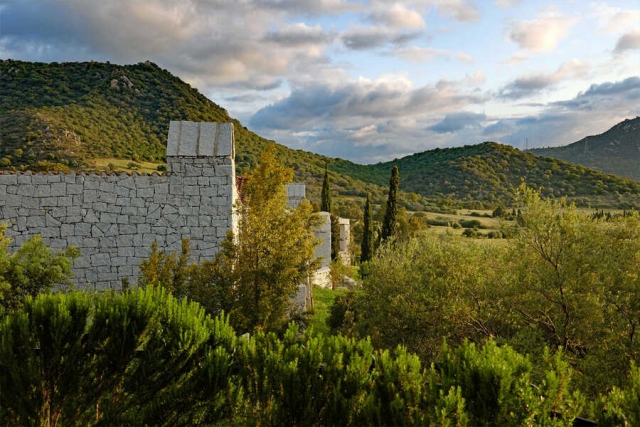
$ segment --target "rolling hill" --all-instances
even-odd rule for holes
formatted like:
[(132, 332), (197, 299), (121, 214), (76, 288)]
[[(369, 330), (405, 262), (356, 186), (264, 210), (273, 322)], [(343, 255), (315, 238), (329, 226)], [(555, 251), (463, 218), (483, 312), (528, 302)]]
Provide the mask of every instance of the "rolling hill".
[[(19, 170), (94, 170), (106, 158), (163, 163), (169, 120), (233, 122), (237, 144), (236, 161), (239, 175), (250, 170), (269, 141), (250, 131), (228, 115), (227, 111), (172, 74), (149, 62), (123, 66), (96, 62), (49, 64), (0, 59), (0, 168)], [(372, 165), (360, 165), (340, 159), (334, 159), (278, 145), (278, 158), (296, 171), (296, 181), (307, 183), (309, 199), (317, 201), (325, 164), (329, 164), (330, 176), (338, 205), (359, 207), (367, 192), (372, 193), (375, 204), (384, 203), (391, 165), (397, 164), (401, 174), (401, 203), (410, 210), (440, 209), (444, 206), (492, 207), (499, 203), (510, 204), (514, 190), (522, 180), (530, 185), (543, 188), (546, 195), (565, 196), (593, 206), (635, 207), (640, 203), (640, 183), (553, 159), (538, 156), (494, 143), (485, 143), (477, 145), (427, 151), (394, 161)]]
[(633, 119), (625, 120), (617, 124), (607, 131), (601, 134), (586, 137), (569, 145), (560, 147), (540, 148), (529, 150), (534, 154), (556, 158), (605, 172), (634, 179), (640, 181), (640, 116)]

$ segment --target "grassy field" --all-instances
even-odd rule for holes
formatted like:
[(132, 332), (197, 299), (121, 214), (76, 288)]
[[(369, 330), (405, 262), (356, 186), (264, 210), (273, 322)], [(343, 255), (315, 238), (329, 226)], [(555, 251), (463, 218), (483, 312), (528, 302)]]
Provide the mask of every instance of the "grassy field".
[(157, 163), (141, 161), (135, 162), (128, 159), (110, 158), (97, 158), (93, 163), (94, 168), (100, 170), (109, 170), (129, 172), (134, 172), (132, 171), (151, 173), (158, 172), (158, 166), (165, 163)]
[(342, 288), (335, 290), (314, 287), (313, 292), (315, 309), (311, 319), (310, 327), (312, 327), (315, 334), (323, 334), (327, 335), (330, 333), (329, 328), (326, 322), (330, 314), (330, 308), (337, 296), (346, 292), (346, 289)]

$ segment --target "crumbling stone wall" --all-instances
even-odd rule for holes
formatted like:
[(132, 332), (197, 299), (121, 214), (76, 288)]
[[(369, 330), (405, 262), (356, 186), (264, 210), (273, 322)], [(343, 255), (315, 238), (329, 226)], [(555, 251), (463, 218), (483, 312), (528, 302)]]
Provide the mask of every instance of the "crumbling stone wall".
[(160, 248), (170, 251), (178, 251), (183, 238), (190, 238), (193, 262), (213, 258), (228, 230), (235, 228), (237, 223), (232, 207), (237, 197), (235, 181), (233, 124), (171, 122), (167, 148), (167, 173), (163, 175), (155, 174), (116, 174), (0, 172), (0, 221), (8, 225), (6, 235), (14, 239), (10, 249), (15, 249), (31, 236), (41, 234), (45, 244), (59, 250), (71, 245), (78, 247), (83, 255), (74, 264), (74, 281), (80, 286), (94, 286), (98, 288), (119, 288), (123, 279), (137, 280), (139, 263), (147, 257), (151, 244), (155, 241)]

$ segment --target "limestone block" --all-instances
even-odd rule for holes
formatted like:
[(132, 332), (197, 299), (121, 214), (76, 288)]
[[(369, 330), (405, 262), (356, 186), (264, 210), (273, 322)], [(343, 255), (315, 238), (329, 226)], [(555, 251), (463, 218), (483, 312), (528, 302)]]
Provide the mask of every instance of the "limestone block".
[(122, 206), (118, 206), (117, 204), (108, 204), (107, 203), (106, 212), (118, 215), (120, 215), (122, 211)]
[(126, 235), (120, 235), (118, 240), (119, 246), (120, 247), (131, 247), (134, 245), (133, 240), (134, 235), (133, 234), (130, 234)]
[(78, 184), (74, 184), (68, 183), (66, 185), (66, 195), (79, 195), (83, 194), (83, 186)]
[(101, 192), (99, 193), (98, 194), (98, 200), (102, 202), (104, 202), (108, 204), (115, 204), (117, 199), (117, 197), (115, 193), (107, 193)]
[(74, 231), (74, 235), (79, 236), (90, 236), (91, 234), (91, 226), (90, 224), (82, 223), (76, 223), (75, 226)]
[(170, 121), (167, 143), (167, 154), (166, 152), (167, 157), (172, 156), (177, 156), (180, 143), (181, 122), (177, 121)]
[(118, 185), (117, 185), (115, 189), (115, 193), (118, 197), (119, 200), (122, 197), (130, 197), (131, 193), (131, 190), (125, 187)]
[(88, 178), (84, 180), (84, 187), (85, 191), (88, 190), (99, 190), (100, 186), (100, 181), (97, 180), (100, 179), (94, 176), (90, 176), (92, 177), (85, 177)]
[(154, 196), (154, 188), (152, 187), (148, 187), (146, 188), (138, 188), (136, 192), (136, 197), (141, 198), (149, 198)]
[(39, 230), (42, 237), (43, 237), (43, 241), (46, 238), (59, 238), (60, 236), (60, 228), (58, 227), (46, 227)]
[(133, 225), (129, 225), (121, 224), (123, 225), (119, 225), (119, 234), (122, 235), (132, 235), (136, 233), (137, 226)]
[(86, 189), (83, 194), (85, 203), (93, 203), (98, 201), (98, 190)]
[(32, 175), (32, 184), (44, 185), (48, 185), (50, 181), (49, 180), (49, 176), (41, 173), (36, 173), (38, 174)]
[(117, 216), (114, 214), (103, 212), (100, 215), (100, 222), (112, 224), (115, 224), (117, 221)]
[(63, 236), (67, 236), (68, 241), (69, 245), (78, 246), (82, 243), (82, 238), (78, 236), (75, 236), (75, 226), (72, 224), (62, 224), (61, 227), (61, 235)]
[(17, 194), (23, 196), (33, 197), (34, 196), (35, 188), (29, 184), (25, 184), (23, 185), (19, 185), (17, 189)]
[(170, 183), (169, 187), (169, 191), (170, 195), (183, 195), (183, 186), (180, 184), (172, 184)]
[(27, 218), (27, 227), (30, 228), (44, 228), (46, 225), (45, 216), (43, 215), (34, 215)]
[[(143, 208), (146, 212), (145, 201), (141, 199), (133, 198), (131, 201), (131, 205), (132, 207)], [(146, 214), (146, 213), (147, 212), (143, 213)]]
[(45, 215), (45, 219), (46, 227), (55, 227), (59, 228), (61, 226), (61, 222), (53, 217), (50, 213), (48, 213)]
[(133, 247), (129, 246), (127, 247), (119, 247), (118, 250), (118, 256), (121, 257), (133, 257), (135, 252)]
[[(42, 204), (40, 199), (34, 198), (24, 197), (22, 206), (28, 210), (31, 209), (40, 209)], [(26, 216), (29, 213), (25, 213)]]
[(233, 175), (234, 173), (233, 166), (231, 165), (220, 165), (215, 168), (215, 175), (218, 177), (229, 177)]
[(218, 137), (216, 141), (217, 143), (217, 152), (215, 153), (216, 157), (234, 157), (234, 146), (233, 123), (223, 123), (218, 125)]
[(199, 123), (183, 121), (180, 127), (180, 137), (178, 151), (178, 156), (188, 156), (193, 157), (197, 156), (197, 150), (199, 131)]
[(117, 218), (117, 224), (122, 225), (128, 225), (129, 223), (129, 217), (126, 215), (118, 215)]
[[(84, 237), (82, 245), (87, 249), (92, 248), (99, 248), (100, 244), (100, 240), (98, 238), (90, 237)], [(87, 252), (90, 253), (96, 253), (99, 251), (96, 249), (95, 251)]]
[(65, 207), (72, 206), (73, 200), (71, 196), (63, 196), (57, 198), (57, 206), (61, 207)]
[(57, 183), (52, 183), (50, 187), (51, 196), (66, 196), (66, 184), (59, 182)]
[(49, 185), (36, 185), (35, 188), (34, 193), (34, 197), (50, 197), (51, 195), (51, 186)]
[(17, 177), (18, 185), (30, 185), (32, 182), (32, 176), (30, 175), (22, 174), (18, 174)]
[(97, 238), (104, 237), (104, 234), (102, 230), (98, 227), (94, 225), (94, 226), (91, 227), (91, 235), (93, 238)]
[(58, 198), (59, 197), (44, 197), (40, 199), (40, 203), (41, 207), (50, 207), (57, 206)]
[(151, 229), (151, 226), (148, 224), (138, 224), (137, 227), (137, 234), (140, 235), (148, 233), (150, 233)]
[(17, 184), (18, 182), (18, 175), (14, 174), (7, 174), (6, 172), (0, 175), (0, 184), (3, 185), (9, 185), (13, 186)]

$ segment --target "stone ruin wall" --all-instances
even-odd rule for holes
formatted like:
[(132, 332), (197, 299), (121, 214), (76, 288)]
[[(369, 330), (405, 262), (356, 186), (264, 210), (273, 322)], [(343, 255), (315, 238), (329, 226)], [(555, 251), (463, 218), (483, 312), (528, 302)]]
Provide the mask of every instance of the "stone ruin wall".
[(74, 264), (74, 282), (81, 286), (92, 286), (100, 289), (120, 287), (123, 279), (127, 278), (133, 283), (137, 280), (139, 264), (148, 257), (150, 246), (155, 241), (159, 248), (169, 251), (179, 251), (183, 238), (190, 238), (192, 261), (213, 258), (229, 229), (235, 229), (237, 222), (231, 208), (237, 198), (235, 181), (233, 124), (171, 122), (167, 148), (167, 173), (163, 175), (156, 174), (118, 173), (25, 173), (0, 172), (0, 221), (9, 225), (5, 233), (13, 240), (10, 249), (15, 250), (30, 237), (40, 233), (44, 243), (54, 250), (60, 250), (72, 245), (80, 249), (81, 255)]

